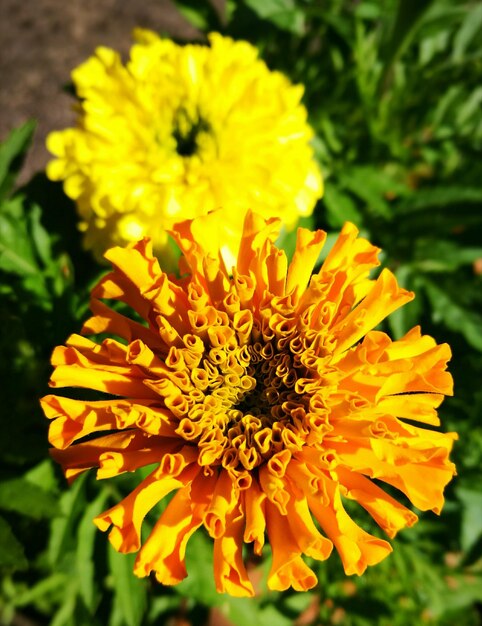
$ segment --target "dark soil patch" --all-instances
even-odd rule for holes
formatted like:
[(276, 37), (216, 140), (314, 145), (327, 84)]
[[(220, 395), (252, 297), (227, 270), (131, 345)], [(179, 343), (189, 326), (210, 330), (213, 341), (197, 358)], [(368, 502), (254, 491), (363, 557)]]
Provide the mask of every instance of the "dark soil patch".
[(4, 139), (10, 130), (31, 118), (38, 120), (36, 136), (20, 179), (25, 182), (34, 172), (44, 168), (49, 158), (45, 145), (45, 137), (51, 130), (64, 128), (73, 124), (74, 116), (71, 109), (73, 100), (62, 88), (69, 83), (71, 70), (93, 53), (97, 46), (102, 45), (112, 47), (126, 56), (131, 44), (131, 34), (134, 26), (141, 26), (182, 39), (194, 38), (198, 32), (180, 15), (170, 0), (24, 0), (0, 0), (0, 75), (3, 79), (0, 94), (0, 140)]

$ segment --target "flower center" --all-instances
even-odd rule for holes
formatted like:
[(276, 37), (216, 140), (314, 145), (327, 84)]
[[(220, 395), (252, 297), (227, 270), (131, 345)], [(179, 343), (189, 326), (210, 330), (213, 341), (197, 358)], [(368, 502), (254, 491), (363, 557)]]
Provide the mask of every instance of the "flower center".
[(201, 133), (209, 132), (210, 126), (203, 118), (198, 116), (196, 119), (192, 119), (188, 113), (184, 109), (180, 109), (175, 117), (172, 135), (176, 142), (176, 150), (177, 154), (183, 157), (191, 157), (198, 151), (199, 147), (198, 139)]
[[(192, 318), (200, 336), (186, 335), (182, 338), (185, 348), (172, 348), (165, 364), (174, 368), (172, 378), (181, 393), (174, 393), (171, 383), (166, 386), (166, 405), (178, 420), (176, 433), (199, 450), (198, 462), (205, 467), (220, 465), (235, 473), (250, 470), (268, 461), (275, 454), (287, 449), (291, 454), (302, 448), (314, 428), (321, 439), (330, 427), (324, 416), (324, 397), (320, 379), (310, 362), (304, 362), (309, 345), (293, 326), (288, 337), (266, 336), (255, 330), (239, 345), (239, 338), (227, 315), (216, 322), (213, 309), (199, 316), (199, 327), (197, 319)], [(183, 373), (179, 368), (181, 364), (187, 366)]]
[(285, 419), (287, 415), (283, 407), (288, 402), (298, 402), (302, 399), (295, 393), (293, 388), (298, 377), (297, 370), (289, 352), (276, 352), (273, 343), (269, 342), (264, 344), (256, 343), (248, 348), (251, 355), (251, 361), (246, 373), (255, 380), (255, 386), (243, 396), (239, 403), (234, 407), (244, 414), (249, 414), (260, 418), (264, 423), (272, 423), (277, 420)]

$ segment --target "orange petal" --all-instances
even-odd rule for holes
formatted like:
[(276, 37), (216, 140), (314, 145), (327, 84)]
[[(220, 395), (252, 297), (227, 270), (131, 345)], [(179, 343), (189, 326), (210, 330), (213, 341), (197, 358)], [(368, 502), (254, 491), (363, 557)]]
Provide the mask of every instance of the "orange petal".
[(140, 339), (158, 353), (163, 353), (166, 349), (166, 345), (159, 336), (159, 335), (138, 322), (132, 320), (109, 307), (99, 300), (94, 298), (90, 301), (90, 309), (94, 315), (85, 322), (82, 328), (82, 334), (92, 334), (109, 333), (113, 335), (117, 335), (124, 338), (129, 342), (135, 339)]
[(289, 492), (286, 488), (285, 480), (271, 473), (266, 465), (263, 465), (259, 470), (259, 480), (261, 488), (266, 495), (269, 501), (271, 501), (278, 509), (282, 515), (287, 515), (286, 506), (290, 496)]
[(49, 429), (49, 441), (56, 448), (64, 449), (78, 439), (90, 434), (108, 430), (125, 429), (135, 426), (147, 433), (164, 437), (172, 437), (174, 433), (174, 428), (169, 421), (173, 418), (168, 411), (162, 408), (150, 407), (148, 400), (145, 404), (138, 400), (113, 399), (104, 401), (92, 401), (74, 400), (61, 396), (47, 395), (40, 401), (46, 417), (53, 420)]
[(330, 555), (332, 551), (333, 545), (331, 541), (320, 534), (315, 525), (311, 516), (306, 498), (296, 498), (292, 497), (287, 505), (287, 516), (288, 524), (290, 528), (301, 553), (321, 561), (327, 559)]
[(279, 591), (287, 590), (291, 585), (296, 591), (305, 591), (314, 587), (317, 583), (317, 579), (314, 573), (304, 562), (300, 556), (301, 552), (290, 528), (287, 516), (283, 516), (273, 504), (267, 501), (266, 506), (267, 527), (269, 540), (272, 550), (272, 563), (267, 582), (269, 589)]
[(334, 544), (340, 556), (346, 575), (355, 574), (361, 575), (369, 565), (373, 565), (384, 559), (392, 550), (390, 544), (385, 541), (371, 535), (360, 528), (348, 515), (344, 509), (342, 504), (338, 485), (327, 478), (326, 492), (330, 495), (331, 503), (324, 507), (316, 496), (309, 496), (308, 500), (310, 508), (322, 529)]
[[(185, 564), (185, 554), (187, 542), (192, 535), (202, 524), (202, 509), (193, 512), (191, 497), (191, 485), (188, 484), (176, 493), (157, 522), (148, 538), (144, 543), (137, 556), (133, 572), (140, 577), (148, 576), (151, 571), (155, 572), (158, 581), (166, 585), (173, 585), (182, 581), (187, 575)], [(208, 505), (205, 503), (204, 508)]]
[(178, 476), (164, 475), (159, 475), (159, 470), (154, 470), (147, 478), (142, 481), (138, 487), (119, 503), (95, 518), (94, 522), (100, 530), (105, 531), (113, 524), (113, 527), (109, 535), (109, 539), (116, 550), (120, 552), (130, 552), (137, 551), (140, 546), (140, 532), (142, 523), (147, 513), (163, 498), (171, 492), (184, 486), (193, 480), (200, 468), (193, 464), (185, 468)]
[(398, 286), (395, 276), (389, 270), (384, 269), (367, 295), (354, 309), (340, 320), (331, 330), (336, 339), (335, 356), (351, 346), (395, 310), (413, 299), (414, 294)]
[(428, 433), (429, 438), (416, 443), (411, 442), (409, 447), (384, 439), (365, 440), (361, 439), (351, 442), (342, 443), (333, 441), (330, 445), (338, 455), (341, 463), (352, 470), (383, 481), (395, 487), (404, 493), (416, 507), (422, 510), (431, 509), (436, 512), (440, 511), (444, 503), (443, 490), (455, 473), (455, 466), (448, 459), (449, 453), (456, 435), (452, 433), (444, 434), (418, 429)]
[[(85, 470), (100, 465), (100, 456), (105, 453), (124, 453), (130, 450), (137, 451), (149, 445), (147, 434), (138, 431), (130, 430), (128, 431), (109, 434), (90, 441), (83, 442), (66, 449), (51, 449), (50, 454), (55, 461), (62, 465), (67, 478), (71, 478)], [(159, 450), (157, 455), (161, 455), (161, 450)]]
[(281, 222), (278, 218), (270, 218), (266, 220), (259, 215), (249, 210), (245, 217), (240, 247), (237, 259), (237, 264), (236, 269), (239, 274), (249, 275), (251, 270), (259, 278), (266, 274), (263, 270), (266, 258), (270, 251), (266, 243), (274, 243), (279, 233)]
[(250, 597), (254, 596), (254, 591), (245, 568), (242, 557), (243, 535), (243, 524), (244, 520), (237, 507), (229, 513), (226, 518), (226, 528), (224, 534), (214, 540), (214, 578), (217, 591), (221, 593), (227, 593), (236, 597)]
[(159, 398), (157, 394), (144, 385), (142, 381), (136, 379), (129, 375), (117, 374), (113, 372), (98, 370), (100, 369), (92, 370), (72, 365), (57, 366), (52, 375), (49, 385), (54, 388), (61, 387), (77, 387), (96, 390), (115, 395), (130, 397), (137, 397), (143, 399), (154, 399)]
[(214, 491), (211, 503), (204, 517), (204, 524), (211, 537), (215, 539), (222, 536), (226, 530), (227, 518), (238, 502), (239, 494), (237, 494), (233, 480), (227, 471), (221, 470)]
[(351, 270), (351, 280), (355, 280), (368, 273), (369, 270), (379, 265), (378, 256), (380, 249), (373, 245), (365, 239), (361, 238), (357, 238), (359, 231), (352, 223), (348, 222), (344, 224), (340, 233), (323, 264), (320, 273), (341, 273), (345, 270)]
[(408, 509), (386, 493), (374, 483), (362, 475), (348, 470), (344, 468), (338, 468), (337, 472), (340, 483), (347, 490), (346, 497), (355, 500), (366, 509), (376, 522), (387, 534), (391, 538), (395, 537), (398, 531), (407, 526), (412, 526), (418, 519), (417, 515)]
[(268, 288), (271, 293), (276, 296), (284, 296), (285, 292), (285, 287), (288, 265), (285, 251), (274, 248), (267, 258), (266, 261), (267, 270)]
[(435, 426), (440, 426), (440, 420), (435, 409), (440, 405), (444, 398), (443, 394), (425, 393), (412, 393), (407, 394), (382, 397), (376, 405), (376, 410), (402, 418), (408, 419)]
[(264, 535), (266, 523), (265, 516), (265, 505), (266, 495), (261, 489), (257, 481), (253, 480), (251, 486), (243, 492), (246, 521), (244, 536), (244, 542), (249, 543), (254, 542), (254, 550), (255, 554), (260, 555), (264, 544)]
[(286, 286), (286, 294), (295, 289), (295, 299), (297, 299), (305, 290), (313, 270), (313, 267), (317, 260), (326, 240), (326, 232), (319, 230), (313, 232), (304, 228), (298, 228), (297, 232), (296, 247), (288, 270)]

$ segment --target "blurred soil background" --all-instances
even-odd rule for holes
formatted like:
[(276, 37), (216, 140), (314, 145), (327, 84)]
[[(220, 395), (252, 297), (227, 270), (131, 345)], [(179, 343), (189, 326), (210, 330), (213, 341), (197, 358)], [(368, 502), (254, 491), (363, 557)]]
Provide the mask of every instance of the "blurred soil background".
[(45, 137), (51, 130), (64, 128), (74, 123), (72, 107), (74, 100), (63, 88), (70, 82), (70, 71), (94, 53), (96, 46), (103, 45), (117, 49), (125, 58), (131, 45), (131, 34), (134, 27), (141, 26), (181, 39), (196, 38), (197, 32), (182, 16), (169, 0), (0, 0), (0, 141), (5, 139), (9, 131), (31, 118), (38, 119), (38, 124), (33, 146), (28, 155), (19, 182), (25, 182), (33, 173), (43, 169), (49, 158), (45, 145)]

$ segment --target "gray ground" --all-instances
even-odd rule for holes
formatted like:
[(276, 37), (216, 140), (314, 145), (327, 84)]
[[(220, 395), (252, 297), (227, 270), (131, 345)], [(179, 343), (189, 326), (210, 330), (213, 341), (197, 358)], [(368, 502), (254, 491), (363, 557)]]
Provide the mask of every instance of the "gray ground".
[(74, 99), (62, 91), (62, 86), (69, 82), (71, 70), (93, 53), (96, 46), (105, 45), (115, 48), (125, 56), (131, 44), (131, 31), (136, 26), (143, 26), (181, 38), (191, 38), (196, 36), (196, 30), (188, 24), (169, 0), (0, 0), (0, 140), (4, 139), (12, 128), (31, 118), (39, 120), (33, 147), (29, 155), (20, 179), (26, 181), (31, 174), (44, 168), (49, 156), (44, 146), (46, 134), (54, 129), (60, 129), (72, 124), (73, 120), (71, 105)]

